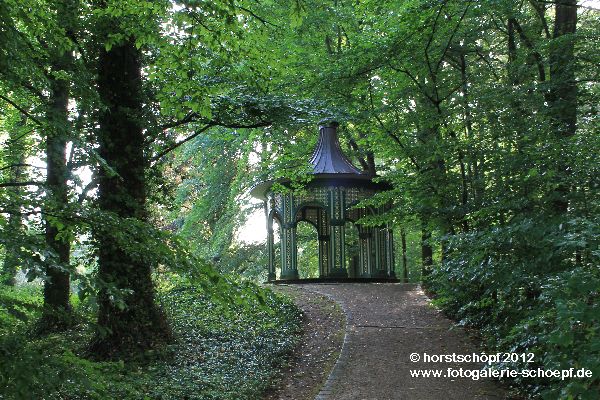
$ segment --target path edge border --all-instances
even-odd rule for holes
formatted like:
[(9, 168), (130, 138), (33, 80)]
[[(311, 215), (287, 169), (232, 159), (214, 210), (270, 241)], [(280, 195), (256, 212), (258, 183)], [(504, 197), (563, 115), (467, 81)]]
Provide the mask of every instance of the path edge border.
[(330, 400), (333, 392), (334, 381), (338, 376), (341, 369), (347, 364), (349, 343), (350, 341), (349, 329), (350, 327), (349, 323), (351, 319), (351, 314), (344, 302), (336, 299), (330, 294), (323, 293), (313, 288), (304, 288), (307, 290), (320, 295), (325, 296), (340, 306), (344, 314), (345, 318), (344, 337), (340, 353), (330, 373), (318, 394), (317, 395), (314, 400)]

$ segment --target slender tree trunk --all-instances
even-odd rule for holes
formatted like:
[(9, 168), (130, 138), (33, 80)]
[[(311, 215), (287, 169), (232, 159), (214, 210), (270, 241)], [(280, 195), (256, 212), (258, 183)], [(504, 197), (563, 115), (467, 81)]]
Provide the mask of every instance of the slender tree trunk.
[(519, 80), (515, 70), (515, 64), (517, 57), (517, 52), (515, 36), (515, 27), (514, 29), (515, 22), (514, 18), (509, 18), (507, 22), (507, 34), (508, 62), (506, 65), (509, 79), (512, 85), (516, 85)]
[[(23, 231), (23, 225), (20, 207), (22, 200), (23, 191), (22, 187), (17, 186), (12, 188), (7, 188), (9, 198), (7, 204), (7, 210), (9, 214), (8, 228), (11, 240), (6, 243), (5, 247), (6, 255), (3, 264), (1, 278), (3, 284), (11, 286), (15, 285), (16, 274), (21, 262), (19, 255), (19, 245), (18, 241)], [(8, 144), (8, 163), (13, 166), (9, 170), (9, 176), (8, 181), (17, 182), (24, 180), (25, 168), (23, 165), (25, 161), (25, 153), (22, 141), (17, 140), (21, 133), (19, 128), (25, 125), (25, 118), (22, 118), (10, 132)]]
[[(70, 293), (70, 274), (69, 270), (70, 256), (70, 241), (64, 230), (67, 225), (62, 215), (65, 211), (65, 207), (68, 201), (68, 172), (66, 156), (66, 149), (69, 132), (68, 108), (69, 94), (69, 84), (67, 80), (52, 76), (51, 81), (51, 93), (47, 113), (47, 119), (49, 123), (46, 140), (47, 169), (46, 182), (47, 194), (45, 216), (45, 238), (47, 246), (54, 253), (46, 267), (46, 279), (44, 287), (44, 310), (41, 326), (42, 330), (60, 330), (68, 326), (71, 307), (69, 299)], [(56, 3), (57, 18), (71, 32), (76, 19), (77, 10), (72, 1), (67, 0)], [(72, 68), (72, 54), (68, 51), (55, 49), (53, 56), (52, 70), (69, 72)]]
[(447, 201), (448, 197), (447, 192), (448, 188), (445, 171), (445, 160), (440, 155), (439, 147), (441, 146), (441, 109), (439, 104), (424, 96), (417, 103), (423, 110), (428, 119), (418, 134), (421, 143), (423, 156), (428, 160), (420, 177), (424, 183), (423, 192), (423, 208), (420, 215), (422, 232), (421, 241), (422, 279), (431, 273), (433, 265), (433, 249), (430, 242), (431, 237), (430, 222), (436, 222), (440, 224), (443, 219), (447, 218)]
[[(99, 153), (115, 173), (102, 168), (99, 173), (99, 204), (102, 211), (121, 219), (146, 220), (145, 202), (146, 198), (144, 143), (142, 112), (141, 52), (136, 47), (132, 39), (107, 51), (102, 50), (99, 57), (99, 73), (98, 88), (101, 99), (106, 107), (100, 118), (99, 141)], [(157, 346), (170, 338), (170, 331), (164, 317), (155, 304), (153, 283), (151, 279), (151, 267), (132, 252), (130, 248), (138, 238), (124, 239), (111, 229), (100, 229), (96, 232), (99, 242), (99, 279), (107, 285), (99, 292), (99, 306), (98, 323), (106, 333), (98, 336), (91, 347), (97, 356), (108, 358), (118, 355), (125, 355)], [(111, 298), (108, 285), (120, 292), (121, 302)]]
[[(473, 138), (472, 120), (471, 109), (469, 103), (469, 97), (467, 75), (467, 69), (466, 58), (464, 54), (460, 54), (461, 79), (462, 83), (461, 89), (463, 96), (464, 117), (465, 125), (465, 133), (467, 141), (467, 160), (476, 160), (476, 157), (472, 153), (472, 147), (470, 143)], [(469, 206), (469, 193), (468, 186), (470, 181), (472, 192), (475, 193), (476, 189), (473, 180), (471, 169), (469, 168), (470, 164), (466, 167), (461, 153), (459, 159), (460, 164), (461, 180), (461, 185), (462, 189), (461, 194), (461, 203), (463, 208), (462, 225), (464, 233), (469, 231), (469, 224), (467, 218), (467, 214)]]
[(429, 241), (431, 238), (431, 233), (427, 227), (426, 224), (422, 224), (421, 245), (422, 272), (422, 278), (426, 277), (431, 273), (433, 264), (433, 249)]
[(406, 234), (404, 228), (401, 228), (401, 236), (402, 254), (403, 276), (403, 280), (406, 284), (408, 281), (408, 277), (407, 256)]

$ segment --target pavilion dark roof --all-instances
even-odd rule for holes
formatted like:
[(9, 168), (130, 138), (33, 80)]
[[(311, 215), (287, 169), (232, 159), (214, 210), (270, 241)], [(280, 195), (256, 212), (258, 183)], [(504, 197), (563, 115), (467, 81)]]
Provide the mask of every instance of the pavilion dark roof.
[(364, 175), (361, 171), (353, 165), (341, 150), (337, 134), (338, 122), (332, 122), (319, 127), (319, 141), (309, 162), (313, 165), (313, 174), (351, 174)]
[[(315, 185), (327, 183), (335, 185), (344, 185), (353, 186), (370, 187), (376, 190), (380, 190), (388, 188), (388, 184), (382, 182), (376, 183), (372, 181), (376, 176), (360, 170), (356, 168), (343, 152), (340, 147), (337, 132), (338, 123), (334, 121), (322, 123), (319, 128), (319, 139), (310, 161), (313, 167), (312, 174), (315, 176), (309, 185)], [(250, 192), (251, 195), (262, 200), (266, 200), (266, 195), (274, 183), (278, 182), (282, 183), (289, 182), (289, 179), (282, 178), (275, 180), (269, 180), (259, 183), (252, 188)]]

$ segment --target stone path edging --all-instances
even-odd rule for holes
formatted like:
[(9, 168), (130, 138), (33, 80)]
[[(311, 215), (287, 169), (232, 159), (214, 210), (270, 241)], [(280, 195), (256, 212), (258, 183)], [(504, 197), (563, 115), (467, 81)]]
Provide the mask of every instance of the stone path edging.
[(320, 391), (314, 400), (330, 400), (335, 380), (337, 378), (342, 367), (346, 365), (348, 360), (348, 350), (350, 339), (348, 327), (351, 319), (351, 313), (344, 302), (336, 299), (332, 295), (309, 289), (308, 290), (314, 293), (326, 296), (332, 301), (338, 304), (344, 313), (345, 315), (344, 339), (340, 353), (332, 370)]

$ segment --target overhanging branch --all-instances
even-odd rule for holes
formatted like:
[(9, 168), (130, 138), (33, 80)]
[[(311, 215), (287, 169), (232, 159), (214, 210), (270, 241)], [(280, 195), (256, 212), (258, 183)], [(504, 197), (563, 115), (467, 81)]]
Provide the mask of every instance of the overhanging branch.
[(0, 98), (7, 102), (24, 115), (29, 118), (37, 124), (41, 126), (43, 125), (42, 122), (35, 117), (31, 115), (28, 111), (21, 107), (13, 101), (5, 96), (0, 94)]
[[(153, 163), (158, 161), (167, 154), (184, 144), (198, 136), (212, 127), (220, 126), (226, 128), (237, 129), (248, 128), (246, 129), (265, 127), (271, 125), (272, 121), (259, 121), (255, 123), (246, 124), (240, 123), (227, 123), (216, 120), (212, 120), (189, 136), (180, 141), (173, 144), (149, 160)], [(189, 114), (190, 117), (187, 122), (183, 122), (187, 117), (181, 120), (168, 125), (180, 126), (186, 123), (193, 122), (193, 118), (192, 114)]]
[(13, 187), (32, 186), (43, 186), (44, 184), (43, 182), (27, 181), (23, 182), (0, 182), (0, 188), (9, 187)]

